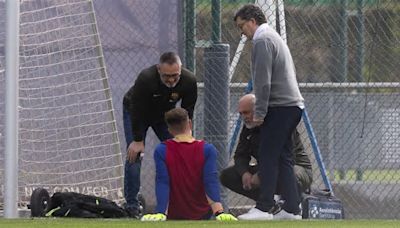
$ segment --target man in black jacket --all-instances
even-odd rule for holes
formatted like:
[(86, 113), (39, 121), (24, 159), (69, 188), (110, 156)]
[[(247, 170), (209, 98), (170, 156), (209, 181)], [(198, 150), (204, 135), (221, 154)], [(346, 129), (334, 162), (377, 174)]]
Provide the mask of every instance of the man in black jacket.
[[(254, 112), (255, 96), (252, 94), (247, 94), (240, 99), (238, 109), (244, 123), (236, 150), (234, 156), (234, 165), (222, 171), (220, 178), (223, 185), (235, 192), (241, 194), (254, 200), (257, 200), (260, 194), (259, 187), (258, 166), (249, 164), (252, 156), (256, 161), (258, 158), (258, 154), (260, 128), (254, 126), (252, 121)], [(302, 192), (310, 188), (312, 181), (312, 172), (310, 160), (304, 149), (304, 147), (300, 139), (300, 135), (296, 129), (292, 134), (293, 148), (294, 171), (299, 189)], [(278, 187), (276, 191), (278, 195), (281, 189), (285, 187), (280, 185), (278, 180)]]
[(192, 120), (195, 105), (197, 98), (197, 84), (194, 74), (188, 70), (182, 67), (181, 61), (178, 55), (172, 52), (166, 52), (160, 56), (159, 63), (141, 71), (134, 84), (124, 96), (123, 105), (125, 139), (127, 144), (127, 158), (125, 164), (125, 170), (124, 193), (126, 201), (126, 208), (131, 217), (138, 217), (138, 208), (139, 208), (137, 196), (140, 188), (140, 179), (141, 157), (144, 151), (146, 133), (149, 127), (153, 129), (160, 141), (172, 138), (164, 121), (164, 113), (174, 108), (180, 103), (180, 106), (188, 111), (189, 117)]

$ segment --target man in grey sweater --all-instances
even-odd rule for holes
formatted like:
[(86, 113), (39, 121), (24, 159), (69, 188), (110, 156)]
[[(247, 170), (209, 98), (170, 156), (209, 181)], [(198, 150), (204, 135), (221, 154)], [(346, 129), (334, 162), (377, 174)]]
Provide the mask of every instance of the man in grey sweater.
[[(259, 174), (260, 182), (260, 194), (256, 202), (256, 207), (237, 218), (247, 220), (292, 219), (301, 219), (299, 206), (300, 202), (293, 169), (292, 146), (291, 136), (299, 122), (304, 108), (304, 100), (299, 90), (293, 60), (287, 45), (277, 32), (267, 25), (265, 15), (258, 6), (249, 4), (242, 7), (235, 15), (234, 19), (237, 25), (248, 39), (252, 40), (252, 64), (251, 71), (256, 99), (253, 121), (256, 126), (260, 126), (260, 143), (258, 153)], [(273, 216), (270, 210), (274, 207), (274, 195), (278, 180), (284, 187), (282, 193), (285, 203), (281, 212)]]

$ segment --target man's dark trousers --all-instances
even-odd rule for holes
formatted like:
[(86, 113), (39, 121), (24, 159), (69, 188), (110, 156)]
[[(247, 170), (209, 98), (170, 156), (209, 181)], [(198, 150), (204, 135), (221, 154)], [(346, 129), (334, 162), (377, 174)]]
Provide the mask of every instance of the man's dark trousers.
[[(221, 172), (220, 178), (221, 184), (234, 192), (245, 196), (257, 202), (259, 195), (259, 185), (249, 190), (244, 190), (242, 182), (242, 177), (237, 171), (234, 166), (232, 166), (225, 169)], [(312, 169), (307, 169), (301, 166), (294, 165), (294, 170), (295, 176), (297, 180), (298, 193), (300, 197), (305, 191), (309, 189), (312, 182)], [(254, 174), (258, 172), (258, 166), (256, 165), (254, 166), (248, 166), (248, 173)], [(278, 179), (278, 186), (275, 194), (281, 195), (282, 190), (285, 186), (281, 185)]]
[[(136, 159), (136, 161), (134, 162), (125, 161), (124, 182), (124, 194), (127, 205), (126, 207), (134, 210), (138, 210), (139, 204), (137, 196), (140, 189), (140, 177), (141, 163), (141, 159)], [(172, 137), (168, 131), (167, 125), (163, 122), (159, 123), (146, 126), (145, 130), (143, 133), (143, 139), (146, 139), (146, 134), (148, 127), (152, 127), (153, 130), (157, 136), (160, 141), (164, 141)], [(131, 119), (129, 113), (124, 106), (123, 111), (123, 119), (125, 138), (128, 149), (130, 143), (133, 142), (134, 135), (132, 130)]]
[(260, 184), (260, 195), (256, 203), (256, 208), (267, 212), (274, 207), (274, 194), (277, 186), (278, 178), (283, 187), (282, 192), (282, 196), (285, 200), (283, 207), (287, 212), (297, 214), (301, 210), (299, 209), (300, 199), (298, 193), (297, 186), (293, 169), (294, 164), (293, 157), (291, 136), (299, 122), (303, 111), (298, 107), (269, 107), (267, 114), (261, 127), (260, 136), (260, 144), (258, 154), (258, 160)]

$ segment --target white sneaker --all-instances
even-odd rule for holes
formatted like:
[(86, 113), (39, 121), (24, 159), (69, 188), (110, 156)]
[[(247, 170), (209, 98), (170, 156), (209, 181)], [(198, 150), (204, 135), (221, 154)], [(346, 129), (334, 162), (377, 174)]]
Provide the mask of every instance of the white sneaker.
[(300, 215), (296, 215), (292, 213), (290, 213), (282, 209), (282, 210), (273, 216), (273, 219), (276, 220), (301, 220), (302, 218), (302, 216)]
[(246, 213), (239, 216), (238, 215), (238, 219), (243, 220), (271, 220), (273, 219), (273, 215), (271, 213), (265, 212), (262, 211), (256, 208), (252, 208)]

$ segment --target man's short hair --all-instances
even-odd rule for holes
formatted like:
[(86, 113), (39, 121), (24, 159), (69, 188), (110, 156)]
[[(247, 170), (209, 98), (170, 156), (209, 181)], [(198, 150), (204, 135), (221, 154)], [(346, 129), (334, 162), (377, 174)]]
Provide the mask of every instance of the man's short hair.
[(159, 63), (162, 64), (166, 63), (171, 65), (173, 64), (177, 64), (182, 65), (180, 57), (175, 53), (173, 52), (165, 52), (160, 56)]
[(256, 5), (252, 4), (247, 4), (243, 6), (235, 13), (234, 20), (235, 22), (239, 16), (242, 20), (243, 20), (247, 21), (252, 19), (253, 17), (255, 20), (257, 25), (260, 25), (267, 22), (266, 19), (266, 18), (261, 8)]
[(172, 109), (165, 113), (165, 121), (168, 127), (169, 128), (176, 131), (183, 131), (185, 130), (185, 126), (187, 122), (189, 119), (188, 112), (183, 108), (178, 108), (180, 107)]

